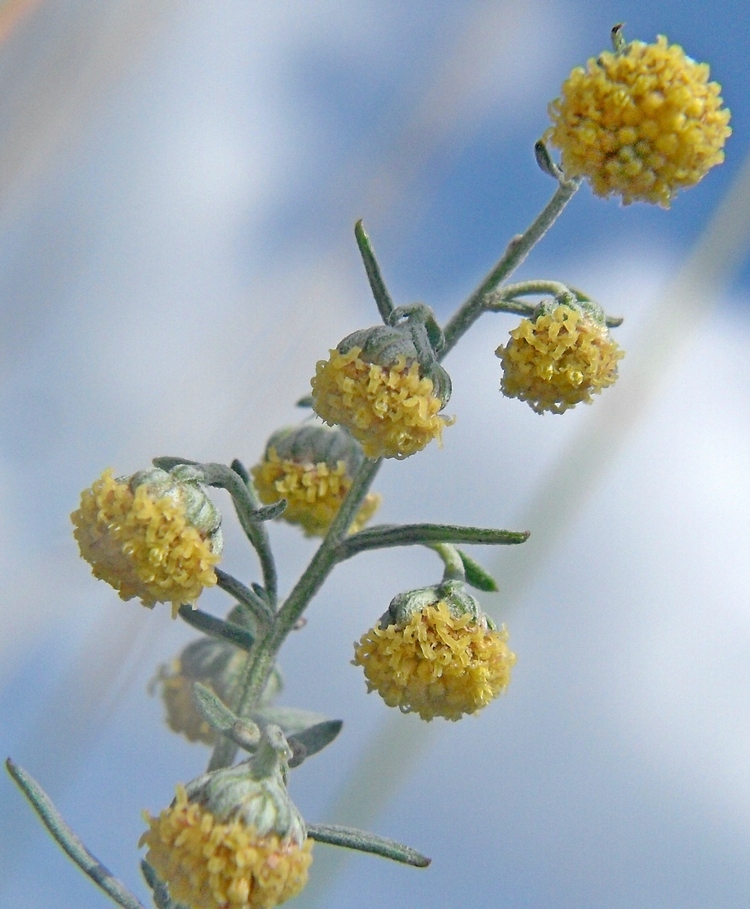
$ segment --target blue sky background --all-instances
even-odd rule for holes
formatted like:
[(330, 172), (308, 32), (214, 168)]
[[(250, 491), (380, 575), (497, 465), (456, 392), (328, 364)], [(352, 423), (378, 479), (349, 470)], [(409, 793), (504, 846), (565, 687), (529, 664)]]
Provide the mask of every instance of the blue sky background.
[[(399, 592), (437, 579), (435, 556), (410, 550), (368, 555), (339, 568), (282, 654), (287, 702), (345, 719), (341, 740), (292, 775), (292, 794), (309, 821), (354, 823), (410, 843), (434, 857), (427, 872), (317, 847), (311, 883), (296, 905), (338, 907), (516, 907), (733, 909), (750, 905), (750, 781), (750, 578), (745, 552), (750, 512), (747, 235), (719, 275), (682, 270), (723, 198), (735, 199), (739, 213), (719, 249), (743, 228), (747, 201), (741, 178), (748, 150), (747, 45), (750, 9), (744, 4), (537, 2), (398, 2), (387, 0), (214, 4), (141, 0), (50, 2), (0, 4), (0, 17), (20, 15), (0, 51), (0, 567), (0, 744), (44, 785), (94, 853), (147, 902), (137, 867), (142, 808), (156, 812), (170, 801), (175, 784), (201, 773), (208, 753), (167, 733), (147, 682), (194, 635), (164, 610), (123, 603), (78, 560), (68, 521), (80, 493), (107, 466), (128, 474), (160, 454), (254, 463), (273, 429), (298, 417), (292, 403), (306, 391), (315, 362), (348, 331), (377, 321), (351, 233), (363, 216), (395, 300), (428, 302), (443, 319), (470, 293), (512, 236), (531, 221), (555, 188), (533, 163), (532, 145), (547, 126), (546, 107), (572, 66), (605, 49), (612, 24), (625, 20), (628, 36), (651, 40), (661, 32), (710, 65), (733, 115), (726, 163), (665, 210), (596, 199), (585, 186), (518, 275), (571, 281), (627, 320), (617, 335), (627, 352), (619, 382), (590, 407), (544, 418), (501, 396), (495, 348), (515, 324), (508, 316), (483, 319), (447, 361), (455, 388), (445, 446), (381, 470), (382, 521), (445, 520), (533, 531), (525, 547), (475, 554), (498, 572), (502, 592), (482, 601), (508, 628), (519, 660), (508, 693), (476, 719), (428, 725), (385, 708), (350, 664), (351, 646)], [(29, 909), (109, 904), (45, 836), (7, 779), (0, 783), (0, 905)], [(311, 545), (283, 526), (273, 529), (287, 590), (309, 557)], [(227, 512), (226, 569), (247, 581), (256, 569)], [(212, 590), (201, 605), (221, 611), (226, 598)]]

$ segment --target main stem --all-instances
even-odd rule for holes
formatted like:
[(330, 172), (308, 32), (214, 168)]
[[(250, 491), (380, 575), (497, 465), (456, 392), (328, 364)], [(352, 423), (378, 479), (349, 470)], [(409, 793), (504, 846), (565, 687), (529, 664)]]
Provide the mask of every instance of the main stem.
[[(257, 642), (248, 658), (238, 700), (234, 705), (234, 711), (240, 718), (246, 718), (257, 703), (263, 691), (279, 650), (287, 636), (294, 627), (311, 600), (323, 584), (338, 560), (337, 549), (352, 523), (382, 463), (382, 459), (366, 459), (355, 475), (351, 486), (325, 538), (295, 586), (276, 615), (267, 635)], [(232, 763), (237, 747), (227, 738), (221, 737), (213, 753), (207, 770), (214, 770)]]
[[(383, 461), (367, 459), (354, 477), (352, 485), (326, 536), (304, 572), (276, 615), (267, 634), (259, 640), (248, 657), (238, 699), (234, 705), (234, 713), (246, 719), (259, 700), (282, 644), (339, 559), (337, 549), (348, 530)], [(518, 267), (559, 216), (578, 188), (579, 180), (560, 181), (555, 194), (540, 214), (524, 233), (515, 236), (494, 268), (464, 304), (456, 312), (444, 329), (445, 343), (439, 357), (443, 359), (486, 309), (486, 297)], [(208, 766), (209, 771), (232, 764), (238, 746), (222, 735), (216, 746)]]

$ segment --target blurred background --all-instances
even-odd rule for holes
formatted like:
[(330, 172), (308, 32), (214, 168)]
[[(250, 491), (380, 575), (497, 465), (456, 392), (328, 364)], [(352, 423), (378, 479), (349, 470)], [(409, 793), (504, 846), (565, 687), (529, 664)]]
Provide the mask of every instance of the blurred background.
[[(499, 575), (500, 594), (482, 598), (488, 612), (507, 624), (518, 661), (508, 693), (476, 718), (426, 724), (385, 707), (350, 663), (353, 644), (399, 592), (440, 578), (434, 554), (408, 549), (366, 555), (339, 567), (282, 653), (286, 702), (345, 720), (341, 739), (292, 775), (291, 794), (310, 822), (355, 824), (407, 842), (434, 858), (424, 872), (318, 845), (309, 887), (295, 904), (313, 907), (511, 907), (719, 909), (750, 906), (750, 563), (745, 554), (750, 526), (750, 344), (747, 42), (750, 6), (667, 2), (556, 0), (346, 0), (265, 3), (156, 0), (4, 0), (0, 10), (0, 748), (36, 776), (95, 855), (150, 906), (136, 851), (144, 807), (155, 814), (171, 801), (175, 784), (202, 773), (209, 753), (169, 733), (147, 683), (195, 634), (163, 609), (123, 602), (78, 559), (68, 520), (81, 492), (107, 467), (130, 474), (158, 455), (254, 464), (274, 428), (301, 418), (292, 403), (308, 391), (314, 364), (349, 331), (378, 321), (351, 232), (362, 216), (396, 303), (425, 300), (444, 320), (480, 281), (513, 235), (527, 226), (555, 189), (534, 163), (532, 145), (547, 126), (546, 108), (571, 68), (607, 47), (611, 25), (625, 20), (627, 38), (666, 36), (711, 67), (733, 116), (726, 163), (665, 210), (596, 199), (585, 186), (517, 276), (570, 281), (626, 320), (616, 337), (627, 350), (619, 382), (588, 407), (545, 417), (501, 396), (495, 350), (518, 320), (486, 315), (446, 362), (455, 387), (444, 445), (381, 470), (382, 522), (444, 520), (533, 531), (526, 546), (472, 552)], [(7, 776), (0, 780), (0, 905), (22, 909), (110, 905), (50, 841)], [(313, 551), (291, 528), (272, 528), (287, 591)], [(254, 559), (237, 532), (224, 493), (216, 494), (227, 511), (225, 569), (247, 581), (257, 577)], [(228, 600), (210, 590), (200, 606), (221, 612)]]

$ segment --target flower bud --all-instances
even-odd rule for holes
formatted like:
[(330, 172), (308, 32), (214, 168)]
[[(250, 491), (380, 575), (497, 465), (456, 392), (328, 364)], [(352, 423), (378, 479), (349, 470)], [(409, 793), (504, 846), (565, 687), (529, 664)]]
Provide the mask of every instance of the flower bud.
[(162, 700), (166, 709), (166, 722), (171, 730), (186, 737), (188, 741), (214, 745), (217, 740), (217, 734), (200, 713), (194, 700), (193, 687), (197, 681), (207, 687), (224, 703), (231, 703), (231, 695), (248, 656), (238, 648), (226, 642), (204, 637), (189, 644), (169, 666), (161, 666), (153, 683), (159, 687)]
[(76, 539), (82, 556), (91, 565), (94, 576), (110, 584), (124, 601), (139, 596), (143, 605), (151, 608), (158, 602), (170, 602), (174, 616), (181, 604), (194, 605), (203, 588), (216, 585), (216, 577), (213, 567), (219, 560), (223, 544), (220, 526), (221, 516), (208, 497), (199, 472), (192, 466), (180, 465), (167, 472), (156, 468), (139, 472), (130, 477), (115, 478), (109, 469), (88, 489), (82, 493), (80, 508), (71, 515)]
[[(365, 459), (360, 445), (345, 430), (327, 427), (316, 423), (305, 423), (299, 426), (282, 429), (273, 434), (267, 444), (263, 460), (251, 470), (255, 486), (262, 503), (271, 504), (283, 498), (287, 499), (287, 507), (280, 517), (287, 522), (301, 526), (307, 536), (325, 535), (351, 486), (354, 475)], [(349, 530), (355, 532), (363, 527), (379, 507), (381, 496), (371, 493), (366, 497)]]
[(561, 95), (548, 106), (552, 124), (545, 137), (561, 151), (562, 167), (567, 178), (583, 176), (590, 181), (593, 191), (600, 196), (619, 195), (625, 205), (637, 200), (658, 204), (666, 209), (678, 191), (697, 184), (710, 168), (724, 161), (723, 146), (730, 133), (730, 112), (722, 106), (719, 83), (709, 82), (709, 67), (687, 57), (679, 45), (669, 45), (663, 35), (652, 44), (635, 41), (588, 61), (587, 68), (576, 67), (562, 86)]
[(162, 882), (167, 885), (172, 900), (192, 909), (271, 909), (298, 894), (306, 884), (313, 843), (308, 839), (304, 822), (286, 790), (286, 768), (291, 751), (279, 727), (267, 726), (254, 756), (232, 768), (225, 768), (204, 774), (185, 787), (178, 786), (176, 800), (156, 818), (146, 815), (150, 830), (142, 835), (139, 846), (148, 845), (146, 859)]
[(507, 646), (507, 632), (496, 628), (461, 582), (449, 581), (439, 585), (408, 592), (395, 597), (377, 625), (365, 634), (355, 646), (354, 664), (363, 667), (369, 692), (376, 690), (388, 706), (397, 707), (403, 712), (415, 712), (428, 721), (438, 716), (454, 721), (483, 708), (507, 687), (516, 657)]
[(366, 456), (372, 458), (385, 457), (404, 458), (421, 450), (433, 439), (440, 441), (443, 428), (452, 421), (438, 415), (450, 397), (451, 384), (448, 374), (437, 362), (428, 344), (417, 346), (414, 325), (404, 324), (395, 326), (381, 325), (355, 332), (343, 339), (336, 349), (330, 351), (330, 358), (317, 363), (315, 377), (311, 380), (314, 410), (326, 423), (343, 425), (361, 444)]
[(511, 339), (507, 345), (497, 347), (496, 354), (502, 361), (503, 374), (501, 389), (504, 394), (527, 402), (535, 412), (561, 413), (579, 403), (592, 403), (592, 395), (615, 383), (618, 372), (617, 362), (625, 355), (610, 335), (600, 308), (590, 302), (561, 304), (551, 300), (541, 303), (532, 319), (524, 319), (518, 327), (510, 332)]

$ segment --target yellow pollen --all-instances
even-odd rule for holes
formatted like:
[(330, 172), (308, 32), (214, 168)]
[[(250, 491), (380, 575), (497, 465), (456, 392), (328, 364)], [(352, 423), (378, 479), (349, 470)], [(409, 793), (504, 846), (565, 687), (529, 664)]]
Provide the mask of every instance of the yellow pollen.
[(311, 381), (314, 410), (329, 425), (342, 424), (360, 442), (366, 457), (405, 458), (421, 450), (434, 439), (441, 441), (442, 429), (453, 421), (438, 414), (444, 404), (433, 392), (433, 381), (420, 375), (418, 362), (408, 364), (402, 354), (389, 366), (367, 363), (360, 358), (361, 348), (354, 347), (345, 353), (331, 349), (329, 359), (317, 362), (315, 377)]
[(501, 386), (502, 394), (525, 401), (538, 413), (548, 412), (561, 413), (579, 403), (591, 403), (592, 396), (616, 381), (618, 362), (624, 355), (605, 327), (574, 307), (560, 305), (551, 312), (540, 315), (535, 321), (526, 319), (510, 333), (511, 339), (506, 346), (497, 347), (496, 355), (502, 360), (503, 376)]
[(668, 208), (676, 193), (699, 182), (709, 169), (723, 161), (725, 140), (730, 134), (730, 113), (723, 105), (718, 82), (709, 82), (709, 67), (689, 59), (679, 45), (669, 45), (663, 35), (653, 45), (633, 40), (621, 53), (605, 52), (584, 67), (576, 67), (562, 86), (561, 95), (548, 106), (552, 125), (544, 136), (561, 151), (563, 170), (568, 177), (585, 177), (599, 196), (620, 195), (624, 204), (642, 200)]
[[(341, 460), (336, 464), (301, 462), (279, 458), (275, 448), (271, 448), (262, 462), (251, 469), (253, 480), (261, 501), (266, 504), (271, 504), (283, 498), (287, 499), (287, 507), (280, 517), (288, 522), (301, 526), (307, 536), (324, 536), (337, 513), (352, 483), (345, 461)], [(381, 495), (368, 493), (349, 530), (353, 533), (360, 529), (369, 521), (380, 505)]]
[(156, 818), (145, 816), (150, 828), (141, 837), (139, 846), (148, 846), (146, 860), (169, 889), (173, 901), (194, 909), (272, 909), (301, 892), (306, 883), (311, 862), (312, 841), (307, 838), (301, 846), (293, 841), (282, 841), (274, 833), (260, 838), (254, 828), (237, 819), (223, 824), (197, 802), (189, 802), (184, 787), (178, 785), (176, 800)]
[(94, 576), (109, 583), (124, 601), (138, 596), (145, 607), (152, 607), (158, 602), (172, 603), (173, 616), (181, 604), (194, 604), (203, 589), (217, 584), (213, 567), (221, 558), (197, 529), (188, 522), (184, 508), (167, 494), (153, 499), (145, 485), (138, 486), (133, 494), (128, 484), (115, 479), (109, 468), (91, 487), (82, 493), (80, 508), (71, 515), (76, 539), (82, 556), (91, 565)]
[(397, 707), (404, 712), (414, 712), (427, 721), (439, 716), (454, 721), (483, 708), (507, 687), (516, 657), (507, 646), (507, 631), (492, 631), (478, 623), (469, 614), (455, 618), (443, 600), (414, 614), (407, 624), (382, 627), (378, 625), (368, 631), (355, 646), (354, 664), (363, 667), (369, 692), (377, 691), (388, 706)]

